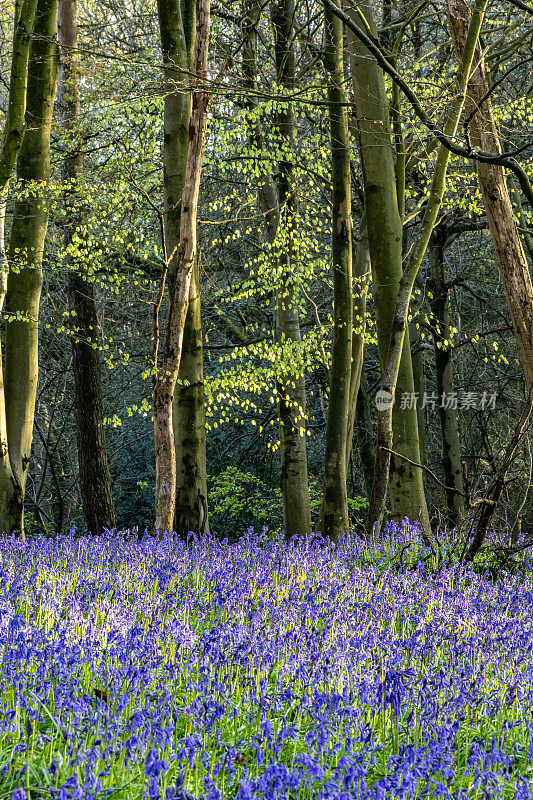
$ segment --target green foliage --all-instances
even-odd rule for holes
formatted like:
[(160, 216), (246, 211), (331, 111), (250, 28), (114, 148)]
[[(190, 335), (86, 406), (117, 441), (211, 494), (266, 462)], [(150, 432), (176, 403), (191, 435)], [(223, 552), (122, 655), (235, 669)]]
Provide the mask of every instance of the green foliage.
[(247, 527), (253, 527), (257, 530), (266, 527), (273, 530), (280, 530), (282, 525), (281, 490), (275, 486), (269, 485), (264, 481), (250, 473), (244, 472), (233, 466), (229, 466), (215, 477), (208, 476), (210, 517), (212, 530), (225, 534), (231, 540), (238, 538)]
[[(216, 476), (208, 476), (209, 494), (209, 508), (211, 528), (215, 535), (219, 533), (231, 541), (238, 539), (246, 528), (252, 527), (257, 531), (265, 527), (272, 532), (281, 531), (283, 526), (281, 490), (278, 485), (260, 478), (249, 472), (245, 472), (234, 466), (229, 466)], [(310, 504), (314, 523), (317, 521), (322, 501), (322, 487), (314, 478), (309, 481)], [(357, 496), (348, 500), (353, 522), (362, 522), (368, 505), (368, 499)]]

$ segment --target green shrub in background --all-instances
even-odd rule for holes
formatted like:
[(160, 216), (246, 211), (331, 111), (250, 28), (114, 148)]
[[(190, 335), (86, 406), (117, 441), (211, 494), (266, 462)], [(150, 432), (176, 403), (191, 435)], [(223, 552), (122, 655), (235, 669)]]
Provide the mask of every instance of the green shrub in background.
[[(281, 489), (276, 484), (268, 483), (249, 472), (244, 472), (233, 466), (229, 466), (216, 476), (208, 476), (210, 526), (212, 533), (232, 541), (238, 539), (246, 529), (253, 527), (257, 532), (266, 527), (273, 533), (281, 531), (283, 525)], [(311, 479), (309, 489), (313, 524), (317, 523), (322, 497), (322, 488), (315, 479)], [(364, 511), (368, 506), (368, 502), (365, 498), (357, 496), (348, 500), (353, 524), (361, 524), (364, 517)]]

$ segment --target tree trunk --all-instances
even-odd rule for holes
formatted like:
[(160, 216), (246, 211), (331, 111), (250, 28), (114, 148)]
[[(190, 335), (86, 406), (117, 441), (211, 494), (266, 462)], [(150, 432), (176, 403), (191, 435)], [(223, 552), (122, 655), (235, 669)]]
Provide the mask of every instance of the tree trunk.
[[(442, 439), (444, 482), (448, 487), (464, 492), (460, 438), (457, 409), (449, 407), (440, 400), (452, 397), (454, 392), (452, 350), (449, 344), (451, 340), (449, 309), (449, 293), (445, 278), (444, 261), (444, 249), (446, 234), (442, 228), (437, 227), (433, 232), (430, 243), (429, 256), (431, 271), (431, 279), (430, 284), (433, 297), (431, 302), (432, 324), (432, 332), (435, 348), (435, 365), (437, 382), (438, 406)], [(453, 526), (458, 524), (465, 514), (465, 506), (464, 497), (452, 491), (446, 491), (449, 524)]]
[[(182, 538), (186, 538), (189, 532), (202, 533), (208, 529), (207, 501), (205, 402), (203, 370), (203, 345), (200, 289), (198, 272), (196, 267), (191, 277), (190, 301), (185, 322), (183, 348), (173, 406), (173, 423), (176, 465), (176, 506), (173, 528)], [(192, 97), (190, 75), (192, 68), (195, 31), (195, 0), (159, 0), (158, 7), (165, 82), (164, 121), (165, 133), (163, 147), (166, 249), (170, 257), (170, 284), (172, 289), (176, 264), (175, 257), (179, 243), (181, 201), (187, 158)]]
[(419, 442), (420, 463), (424, 462), (426, 439), (426, 422), (425, 409), (422, 408), (426, 386), (425, 375), (424, 350), (419, 328), (413, 321), (409, 325), (409, 337), (411, 348), (411, 357), (413, 372), (414, 395), (417, 399), (417, 418)]
[(327, 72), (331, 154), (332, 210), (332, 260), (334, 295), (334, 311), (332, 361), (330, 375), (330, 391), (326, 426), (324, 499), (322, 510), (322, 533), (336, 544), (342, 533), (347, 533), (349, 529), (346, 477), (352, 346), (353, 315), (352, 272), (352, 241), (350, 149), (343, 61), (343, 24), (330, 10), (324, 8), (325, 30), (325, 43), (324, 64)]
[[(397, 387), (402, 356), (408, 336), (407, 328), (411, 296), (416, 278), (426, 251), (441, 206), (445, 188), (450, 152), (441, 142), (438, 150), (425, 210), (408, 262), (401, 276), (390, 329), (390, 339), (382, 374), (382, 393), (387, 397), (393, 397)], [(453, 84), (454, 90), (446, 111), (443, 132), (446, 138), (453, 138), (456, 134), (463, 107), (470, 72), (486, 6), (488, 0), (477, 0), (475, 12), (468, 27), (464, 52)], [(392, 407), (388, 405), (378, 410), (378, 421), (376, 467), (366, 533), (371, 536), (376, 524), (380, 525), (384, 513), (386, 498), (386, 484), (393, 444)], [(410, 519), (423, 522), (426, 538), (430, 533), (429, 519), (424, 519), (423, 508)]]
[(360, 462), (367, 496), (371, 494), (375, 460), (374, 438), (372, 428), (372, 422), (370, 410), (370, 404), (365, 382), (362, 375), (361, 379), (356, 404), (356, 431)]
[[(154, 388), (154, 428), (156, 477), (155, 498), (155, 529), (160, 535), (171, 530), (174, 522), (176, 499), (176, 466), (172, 408), (180, 364), (186, 318), (188, 309), (190, 286), (197, 252), (197, 212), (201, 173), (207, 123), (207, 108), (209, 96), (206, 84), (210, 25), (210, 0), (196, 0), (196, 30), (192, 70), (198, 83), (194, 91), (189, 127), (189, 139), (181, 202), (179, 241), (176, 253), (168, 253), (167, 258), (174, 273), (171, 286), (169, 315), (162, 363), (157, 375)], [(160, 13), (167, 8), (167, 3), (162, 0), (159, 5)]]
[[(5, 514), (0, 526), (3, 531), (17, 531), (23, 533), (23, 501), (31, 450), (38, 372), (38, 318), (42, 279), (41, 267), (48, 220), (49, 201), (47, 184), (50, 173), (50, 135), (56, 84), (57, 60), (57, 0), (39, 0), (37, 8), (28, 65), (27, 105), (25, 119), (26, 131), (18, 156), (18, 178), (23, 185), (36, 182), (15, 205), (8, 258), (10, 270), (7, 287), (6, 304), (5, 388), (6, 428), (11, 468), (14, 481), (11, 498), (3, 496), (0, 501), (0, 509)], [(3, 478), (1, 483), (4, 493), (8, 488), (8, 482)]]
[(353, 263), (354, 288), (353, 293), (354, 300), (353, 315), (352, 344), (352, 353), (346, 449), (346, 467), (348, 467), (352, 450), (357, 400), (360, 388), (364, 353), (365, 318), (367, 297), (370, 274), (370, 257), (366, 224), (366, 217), (364, 213), (359, 227), (359, 235)]
[[(276, 293), (276, 340), (282, 348), (293, 343), (299, 345), (301, 340), (299, 314), (297, 305), (298, 283), (294, 278), (298, 256), (298, 198), (290, 152), (294, 142), (295, 126), (293, 105), (289, 104), (277, 108), (276, 125), (284, 146), (290, 154), (280, 160), (277, 185), (278, 223), (274, 239), (270, 243), (272, 251), (280, 267), (280, 281)], [(285, 539), (307, 536), (311, 530), (311, 516), (308, 486), (306, 432), (306, 396), (304, 375), (283, 366), (277, 383), (280, 436), (281, 482)], [(295, 16), (294, 0), (274, 0), (271, 7), (271, 18), (273, 30), (278, 84), (287, 93), (293, 92), (295, 85), (294, 20)]]
[(58, 100), (65, 139), (66, 155), (63, 163), (62, 176), (65, 187), (65, 216), (64, 237), (68, 272), (67, 289), (71, 322), (75, 330), (72, 343), (75, 407), (80, 488), (87, 531), (99, 535), (104, 528), (113, 529), (116, 524), (103, 418), (102, 386), (97, 317), (93, 283), (86, 279), (86, 267), (79, 263), (80, 255), (72, 257), (72, 248), (83, 253), (84, 247), (82, 230), (83, 216), (80, 206), (82, 200), (78, 184), (83, 178), (83, 154), (80, 129), (81, 115), (79, 92), (79, 65), (77, 31), (77, 0), (59, 0), (59, 38), (60, 48)]
[[(293, 281), (293, 272), (298, 256), (297, 245), (292, 239), (291, 229), (297, 229), (297, 192), (294, 181), (291, 157), (280, 160), (277, 186), (271, 174), (260, 175), (258, 182), (258, 201), (264, 215), (267, 240), (273, 257), (279, 263), (281, 270), (280, 284), (276, 292), (276, 339), (279, 344), (290, 343), (299, 344), (301, 340), (299, 314), (296, 302), (297, 289)], [(304, 376), (286, 369), (279, 377), (277, 382), (280, 434), (281, 484), (285, 538), (308, 536), (311, 529), (311, 518), (308, 483), (306, 435), (306, 397)], [(282, 0), (271, 5), (271, 20), (274, 34), (278, 84), (289, 92), (294, 88), (294, 3), (290, 0)], [(257, 41), (256, 28), (261, 10), (259, 2), (243, 2), (243, 84), (250, 91), (245, 103), (249, 111), (256, 109), (257, 73)], [(294, 114), (291, 106), (277, 113), (277, 130), (290, 150), (294, 138)], [(260, 121), (256, 120), (251, 126), (249, 135), (252, 147), (262, 150), (263, 137)]]
[(16, 0), (14, 14), (13, 46), (10, 75), (9, 90), (7, 101), (7, 108), (0, 146), (0, 194), (11, 176), (19, 150), (23, 140), (25, 129), (25, 118), (29, 55), (31, 36), (33, 30), (37, 0)]
[[(16, 0), (14, 9), (13, 42), (9, 88), (6, 113), (0, 146), (0, 312), (3, 312), (8, 282), (8, 262), (5, 250), (5, 224), (7, 187), (24, 136), (28, 70), (31, 35), (33, 30), (37, 0)], [(6, 418), (5, 387), (3, 373), (2, 354), (0, 349), (0, 531), (9, 533), (16, 528), (23, 513), (23, 498), (21, 488), (17, 482), (10, 460)]]
[[(23, 498), (11, 466), (7, 433), (5, 403), (5, 387), (4, 383), (2, 361), (0, 356), (0, 520), (1, 526), (0, 531), (4, 533), (11, 533), (22, 514)], [(0, 208), (0, 313), (3, 312), (8, 280), (8, 263), (5, 250), (5, 226), (6, 200), (7, 190), (1, 194)]]
[(174, 437), (176, 452), (176, 506), (174, 530), (184, 539), (191, 531), (200, 535), (209, 530), (207, 504), (206, 445), (204, 376), (203, 371), (203, 346), (200, 287), (197, 267), (195, 267), (191, 279), (188, 308), (184, 332), (182, 352), (173, 408)]
[[(396, 180), (387, 97), (383, 72), (352, 33), (350, 37), (351, 68), (358, 142), (363, 174), (367, 223), (373, 284), (373, 292), (380, 363), (383, 371), (387, 355), (395, 303), (402, 272), (402, 224), (396, 188)], [(402, 350), (392, 414), (392, 431), (395, 451), (420, 464), (420, 454), (417, 412), (415, 407), (401, 408), (401, 398), (404, 393), (410, 396), (415, 392), (409, 338), (407, 334)], [(422, 520), (424, 527), (429, 527), (429, 519), (424, 492), (422, 471), (399, 459), (392, 459), (390, 466), (390, 496), (392, 517), (398, 521), (405, 517)], [(385, 469), (380, 465), (375, 474), (387, 486), (389, 467), (388, 461)], [(370, 6), (364, 3), (361, 7), (370, 25), (376, 31)]]

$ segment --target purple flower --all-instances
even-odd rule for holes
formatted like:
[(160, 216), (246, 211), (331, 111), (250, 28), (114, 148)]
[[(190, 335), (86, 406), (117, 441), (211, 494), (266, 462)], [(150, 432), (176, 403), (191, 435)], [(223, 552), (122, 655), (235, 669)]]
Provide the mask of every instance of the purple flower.
[(151, 748), (146, 758), (145, 774), (157, 779), (161, 772), (167, 769), (168, 766), (164, 760), (158, 757), (157, 750)]
[(166, 789), (165, 800), (205, 800), (204, 795), (197, 797), (183, 788), (184, 783), (184, 779), (182, 775), (179, 775), (174, 786)]

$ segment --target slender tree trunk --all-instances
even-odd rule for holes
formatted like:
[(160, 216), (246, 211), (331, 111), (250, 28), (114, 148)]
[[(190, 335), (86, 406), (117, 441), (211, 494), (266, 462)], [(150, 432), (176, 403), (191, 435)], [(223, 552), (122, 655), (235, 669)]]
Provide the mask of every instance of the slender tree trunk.
[(365, 322), (366, 304), (370, 274), (370, 257), (366, 224), (366, 217), (364, 213), (359, 228), (359, 234), (353, 262), (353, 268), (354, 288), (353, 293), (354, 301), (352, 339), (352, 353), (346, 449), (346, 466), (348, 467), (352, 450), (357, 401), (361, 380), (364, 351)]
[(60, 51), (58, 93), (58, 102), (65, 139), (66, 155), (63, 164), (62, 176), (65, 186), (65, 205), (66, 217), (64, 232), (68, 268), (67, 289), (71, 322), (75, 330), (72, 339), (75, 407), (80, 488), (87, 529), (94, 534), (100, 534), (104, 528), (112, 529), (116, 523), (103, 420), (103, 407), (98, 325), (93, 283), (86, 279), (86, 267), (79, 263), (80, 255), (72, 257), (72, 249), (81, 253), (81, 259), (86, 248), (81, 232), (83, 221), (79, 183), (83, 178), (84, 165), (80, 126), (81, 118), (79, 91), (79, 65), (77, 31), (77, 0), (59, 0), (59, 35)]
[[(38, 318), (42, 279), (41, 267), (48, 220), (49, 201), (47, 184), (50, 172), (50, 135), (56, 84), (57, 60), (57, 0), (39, 0), (37, 8), (28, 65), (27, 105), (25, 119), (26, 131), (18, 156), (18, 177), (22, 185), (31, 183), (25, 196), (17, 200), (15, 207), (8, 256), (10, 271), (8, 279), (6, 301), (5, 387), (6, 429), (13, 484), (11, 497), (4, 496), (0, 501), (0, 511), (5, 514), (1, 524), (2, 531), (23, 531), (23, 501), (31, 450), (38, 371)], [(2, 480), (2, 489), (7, 490), (9, 482)]]
[(162, 363), (157, 375), (154, 388), (154, 429), (156, 476), (155, 499), (155, 529), (160, 535), (171, 530), (174, 522), (176, 499), (176, 465), (172, 406), (181, 358), (185, 325), (189, 301), (189, 292), (197, 251), (197, 212), (201, 173), (207, 123), (207, 108), (209, 96), (206, 85), (210, 24), (210, 0), (196, 0), (196, 30), (192, 70), (199, 85), (194, 89), (189, 128), (189, 138), (186, 165), (181, 200), (179, 243), (175, 254), (168, 253), (174, 272), (170, 294), (170, 308)]
[[(5, 250), (5, 223), (7, 188), (24, 135), (29, 54), (37, 0), (16, 1), (14, 11), (13, 44), (7, 109), (0, 147), (0, 312), (3, 312), (8, 284), (8, 262)], [(23, 512), (23, 496), (11, 464), (8, 441), (2, 355), (0, 349), (0, 532), (10, 532), (16, 528)]]
[[(425, 212), (407, 264), (401, 277), (390, 330), (390, 339), (382, 376), (382, 391), (389, 397), (393, 397), (397, 387), (402, 355), (408, 335), (407, 331), (410, 302), (414, 284), (440, 210), (445, 188), (450, 152), (442, 143), (438, 150)], [(381, 524), (385, 507), (387, 483), (393, 440), (392, 409), (389, 405), (378, 410), (378, 421), (376, 466), (366, 534), (371, 535), (376, 524)], [(443, 130), (445, 137), (455, 137), (463, 108), (468, 80), (481, 27), (487, 0), (477, 0), (476, 8), (467, 31), (465, 48), (454, 83), (454, 92), (447, 109)], [(421, 510), (411, 518), (422, 520), (427, 537), (430, 532), (429, 519), (425, 520)]]
[[(198, 270), (195, 266), (191, 279), (190, 297), (184, 329), (183, 348), (173, 406), (173, 424), (176, 462), (176, 506), (173, 528), (184, 539), (189, 532), (202, 533), (208, 529), (206, 459), (205, 402), (203, 367), (203, 343), (201, 313), (201, 299)], [(165, 133), (163, 146), (166, 248), (170, 259), (169, 269), (171, 289), (173, 284), (180, 233), (181, 203), (188, 149), (192, 97), (190, 74), (192, 70), (195, 32), (195, 0), (159, 0), (158, 7), (165, 82), (164, 127)]]
[[(22, 514), (23, 498), (11, 466), (7, 433), (5, 406), (5, 387), (4, 383), (2, 361), (0, 356), (0, 521), (1, 525), (0, 532), (11, 533), (15, 527)], [(0, 199), (0, 313), (3, 312), (7, 290), (8, 274), (8, 263), (5, 250), (5, 220), (7, 191), (3, 191)]]
[(11, 176), (19, 150), (23, 140), (25, 129), (25, 117), (28, 71), (28, 62), (31, 37), (37, 5), (37, 0), (16, 0), (14, 11), (13, 45), (7, 106), (0, 146), (0, 193), (4, 189)]
[(173, 409), (174, 438), (176, 451), (176, 505), (174, 529), (183, 539), (190, 532), (202, 534), (208, 530), (206, 454), (205, 405), (203, 362), (203, 346), (200, 287), (197, 264), (191, 277), (188, 308), (184, 332), (182, 352)]
[[(298, 285), (294, 278), (298, 255), (297, 243), (293, 233), (298, 227), (298, 201), (291, 155), (279, 161), (277, 188), (271, 176), (262, 176), (258, 187), (259, 201), (265, 217), (266, 232), (271, 251), (280, 267), (280, 280), (276, 293), (276, 340), (282, 348), (301, 344), (299, 314), (297, 304)], [(281, 483), (284, 529), (286, 539), (308, 535), (311, 530), (311, 517), (308, 484), (306, 434), (306, 401), (305, 376), (286, 367), (279, 376), (277, 385), (280, 432)], [(275, 52), (278, 85), (288, 92), (293, 91), (295, 82), (294, 19), (295, 9), (293, 0), (275, 0), (271, 7), (271, 20), (274, 33)], [(257, 3), (248, 8), (247, 23), (242, 34), (247, 37), (245, 57), (243, 65), (245, 83), (256, 88), (257, 60), (255, 28), (259, 13)], [(287, 149), (291, 150), (294, 140), (295, 125), (293, 107), (290, 103), (276, 113), (277, 130)], [(258, 145), (262, 138), (259, 121), (251, 131), (252, 142)]]
[[(457, 409), (448, 406), (445, 400), (453, 396), (454, 392), (452, 350), (449, 345), (451, 338), (449, 311), (449, 291), (445, 281), (444, 258), (444, 251), (446, 232), (438, 226), (433, 232), (429, 248), (429, 258), (431, 269), (431, 280), (430, 284), (433, 297), (431, 302), (432, 322), (432, 330), (435, 348), (435, 365), (437, 381), (437, 392), (439, 400), (439, 413), (442, 441), (444, 480), (446, 486), (464, 493), (460, 438)], [(452, 491), (446, 491), (449, 523), (453, 526), (457, 525), (465, 514), (464, 497)]]
[(327, 74), (332, 172), (332, 260), (334, 295), (334, 313), (332, 359), (330, 375), (330, 391), (326, 426), (324, 499), (322, 510), (322, 533), (336, 544), (342, 533), (349, 531), (349, 518), (346, 479), (352, 348), (353, 313), (352, 272), (352, 240), (350, 150), (343, 58), (343, 24), (330, 10), (324, 8), (325, 32), (325, 45), (324, 62)]
[[(352, 33), (350, 39), (351, 66), (357, 134), (364, 181), (365, 201), (373, 284), (373, 292), (380, 363), (383, 371), (387, 356), (395, 303), (402, 274), (402, 223), (398, 201), (388, 102), (382, 70)], [(412, 395), (415, 390), (409, 338), (407, 334), (402, 350), (392, 412), (392, 427), (395, 451), (420, 464), (420, 453), (417, 412), (415, 407), (400, 408), (402, 394)], [(390, 496), (392, 517), (399, 521), (405, 517), (422, 520), (424, 527), (429, 528), (429, 519), (424, 492), (422, 472), (401, 459), (392, 459), (390, 466)], [(370, 6), (364, 2), (361, 8), (375, 33), (375, 23)], [(387, 485), (389, 468), (388, 462), (384, 473), (382, 466), (376, 474)]]
[(356, 431), (359, 455), (360, 462), (367, 496), (371, 494), (375, 460), (374, 440), (373, 436), (369, 397), (367, 392), (365, 382), (362, 375), (361, 379), (356, 404)]
[(424, 352), (420, 331), (416, 323), (412, 322), (409, 325), (409, 337), (411, 348), (411, 357), (413, 372), (413, 376), (414, 394), (417, 399), (417, 420), (419, 440), (420, 463), (424, 462), (426, 439), (426, 426), (425, 409), (422, 408), (424, 395), (426, 387), (425, 375)]

